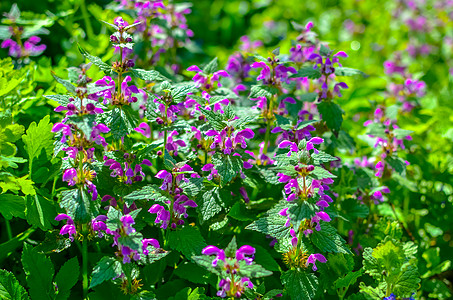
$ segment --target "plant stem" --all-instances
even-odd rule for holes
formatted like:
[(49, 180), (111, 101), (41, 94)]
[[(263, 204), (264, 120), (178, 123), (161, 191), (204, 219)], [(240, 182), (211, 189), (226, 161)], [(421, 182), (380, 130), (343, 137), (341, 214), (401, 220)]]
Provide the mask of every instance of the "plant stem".
[(87, 228), (87, 224), (83, 224), (82, 227), (82, 231), (84, 234), (82, 245), (82, 275), (83, 295), (83, 299), (87, 299), (88, 289), (88, 251), (87, 246), (88, 248), (87, 241), (87, 234), (86, 236)]
[(94, 35), (90, 20), (86, 6), (85, 0), (81, 0), (81, 8), (82, 14), (86, 28), (88, 39), (92, 39)]
[(11, 228), (9, 220), (8, 221), (5, 217), (5, 224), (8, 237), (8, 240), (11, 240), (13, 237)]
[(273, 112), (274, 100), (275, 96), (272, 96), (269, 102), (269, 106), (268, 107), (269, 109), (267, 115), (267, 126), (265, 136), (263, 152), (265, 154), (267, 154), (268, 149), (268, 145), (270, 138), (270, 131), (271, 125), (273, 121)]

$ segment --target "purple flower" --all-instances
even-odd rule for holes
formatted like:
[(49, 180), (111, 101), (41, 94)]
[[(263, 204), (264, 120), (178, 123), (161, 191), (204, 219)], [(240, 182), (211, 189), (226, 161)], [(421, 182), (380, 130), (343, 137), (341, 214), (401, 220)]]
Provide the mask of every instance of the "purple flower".
[(66, 225), (63, 226), (60, 231), (60, 235), (63, 235), (68, 234), (71, 241), (74, 241), (74, 236), (77, 234), (73, 219), (68, 215), (64, 214), (59, 214), (55, 219), (55, 221), (67, 220)]
[(247, 257), (244, 255), (254, 255), (256, 250), (252, 247), (248, 245), (245, 245), (241, 247), (236, 251), (236, 259), (239, 260), (244, 260), (249, 265), (251, 265), (253, 261), (253, 256), (251, 257)]
[(307, 267), (310, 263), (313, 264), (313, 271), (316, 271), (317, 269), (315, 262), (318, 261), (322, 263), (326, 263), (327, 261), (327, 259), (321, 254), (311, 254), (308, 258), (306, 264)]
[(224, 261), (225, 263), (225, 259), (226, 257), (223, 249), (219, 249), (218, 247), (214, 246), (207, 246), (202, 250), (202, 254), (205, 255), (216, 255), (216, 257), (213, 261), (211, 266), (216, 267), (219, 260)]

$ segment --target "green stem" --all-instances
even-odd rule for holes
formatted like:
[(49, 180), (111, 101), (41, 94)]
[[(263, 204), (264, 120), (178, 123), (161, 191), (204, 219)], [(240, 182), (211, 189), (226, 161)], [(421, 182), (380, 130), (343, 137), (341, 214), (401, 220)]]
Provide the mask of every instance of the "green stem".
[(270, 138), (270, 131), (271, 125), (273, 121), (273, 112), (274, 100), (274, 96), (272, 96), (269, 102), (268, 108), (267, 119), (267, 126), (265, 136), (263, 152), (265, 154), (267, 154), (268, 149), (268, 145)]
[(88, 289), (88, 253), (87, 236), (86, 231), (87, 233), (87, 224), (83, 224), (82, 226), (82, 230), (84, 234), (83, 238), (82, 247), (82, 275), (83, 295), (83, 299), (87, 299)]
[(81, 8), (82, 14), (86, 28), (88, 39), (92, 39), (94, 35), (92, 27), (88, 13), (86, 6), (85, 0), (81, 0)]
[(8, 221), (5, 217), (5, 222), (8, 238), (8, 240), (11, 240), (13, 237), (11, 228), (9, 220)]

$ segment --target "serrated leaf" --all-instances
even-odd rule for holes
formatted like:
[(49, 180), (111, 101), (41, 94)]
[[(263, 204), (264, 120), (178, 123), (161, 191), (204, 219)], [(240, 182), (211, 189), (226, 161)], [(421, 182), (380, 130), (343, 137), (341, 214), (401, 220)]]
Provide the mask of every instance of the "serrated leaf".
[(315, 294), (318, 287), (318, 280), (314, 273), (301, 272), (296, 270), (290, 270), (282, 273), (281, 280), (290, 296), (294, 300), (309, 300), (314, 299)]
[(280, 239), (286, 238), (290, 236), (290, 228), (285, 226), (287, 219), (279, 215), (271, 216), (264, 217), (257, 220), (245, 227), (245, 229), (257, 231), (271, 236)]
[(204, 239), (200, 233), (198, 228), (190, 226), (186, 226), (181, 229), (169, 232), (168, 246), (173, 249), (179, 251), (185, 256), (190, 259), (194, 255), (201, 253), (201, 251), (206, 245)]
[(289, 216), (293, 222), (297, 222), (302, 221), (306, 219), (310, 219), (314, 216), (317, 209), (316, 205), (308, 202), (309, 201), (305, 201), (300, 204), (292, 205), (288, 210)]
[(360, 271), (352, 272), (350, 272), (343, 277), (338, 278), (335, 282), (335, 288), (339, 289), (343, 288), (347, 288), (355, 283), (357, 280), (362, 274), (362, 269), (358, 270)]
[(419, 287), (420, 280), (418, 271), (416, 266), (411, 265), (406, 268), (402, 270), (402, 271), (393, 283), (393, 290), (395, 294), (401, 297), (409, 297), (416, 292)]
[(194, 84), (190, 83), (191, 84), (183, 84), (175, 86), (172, 88), (171, 89), (171, 94), (173, 101), (178, 102), (178, 103), (183, 101), (185, 100), (187, 95), (192, 92), (196, 90), (196, 88)]
[(32, 122), (27, 130), (25, 135), (21, 136), (28, 154), (29, 160), (29, 166), (30, 170), (32, 169), (33, 161), (36, 158), (40, 155), (42, 150), (44, 150), (48, 159), (50, 160), (52, 156), (53, 150), (53, 134), (51, 131), (53, 124), (49, 123), (50, 117), (49, 115), (46, 115), (37, 125), (36, 122)]
[(24, 197), (19, 196), (11, 194), (0, 194), (0, 212), (6, 220), (11, 220), (13, 216), (14, 217), (18, 217), (24, 219), (25, 219), (25, 208), (26, 206)]
[(394, 170), (401, 175), (403, 175), (404, 176), (406, 172), (406, 163), (402, 158), (395, 156), (388, 156), (385, 158), (385, 162)]
[(224, 193), (220, 194), (220, 190), (217, 186), (211, 189), (199, 194), (197, 201), (198, 205), (197, 210), (201, 216), (200, 222), (202, 223), (210, 219), (217, 214), (222, 211), (225, 206), (225, 202), (224, 197), (227, 197)]
[(74, 95), (76, 94), (76, 87), (67, 80), (61, 79), (63, 78), (58, 77), (54, 71), (51, 71), (51, 73), (54, 78), (57, 82), (61, 84), (66, 88), (68, 92)]
[(138, 250), (141, 246), (142, 245), (141, 241), (143, 240), (143, 236), (142, 234), (138, 232), (133, 232), (135, 233), (131, 233), (128, 235), (122, 236), (118, 238), (118, 243), (122, 245), (126, 246), (134, 250)]
[(188, 181), (182, 183), (180, 186), (184, 191), (185, 192), (183, 193), (192, 198), (192, 197), (196, 197), (202, 189), (203, 188), (203, 184), (204, 178), (189, 178)]
[(248, 265), (244, 260), (240, 260), (242, 261), (239, 261), (239, 272), (242, 277), (257, 278), (269, 276), (273, 274), (272, 272), (265, 269), (265, 268), (258, 264), (254, 263), (250, 265)]
[(73, 257), (64, 263), (55, 277), (55, 281), (59, 291), (70, 291), (74, 285), (78, 282), (80, 269), (79, 264), (77, 257)]
[(278, 93), (278, 89), (277, 88), (264, 85), (254, 85), (251, 87), (251, 91), (249, 97), (250, 98), (266, 97), (268, 99), (273, 96), (273, 95)]
[(312, 177), (316, 179), (334, 178), (338, 177), (334, 175), (330, 173), (330, 172), (323, 168), (318, 166), (315, 166), (314, 170), (310, 173), (310, 177)]
[(133, 131), (133, 129), (137, 127), (137, 120), (132, 113), (132, 109), (127, 106), (123, 106), (123, 108), (115, 108), (112, 110), (103, 114), (102, 114), (105, 124), (109, 127), (111, 131), (110, 131), (114, 139), (118, 140), (127, 135)]
[[(192, 256), (192, 260), (199, 265), (211, 272), (219, 276), (221, 276), (222, 275), (220, 271), (216, 268), (212, 266), (213, 257), (203, 255), (201, 256)], [(223, 262), (219, 261), (219, 265)]]
[(53, 289), (52, 280), (54, 276), (54, 267), (50, 259), (45, 256), (45, 254), (39, 253), (35, 250), (32, 246), (25, 243), (24, 246), (21, 259), (24, 270), (27, 277), (27, 282), (30, 289), (30, 294), (32, 299), (53, 299), (54, 293)]
[(226, 123), (224, 122), (224, 118), (222, 114), (216, 113), (211, 110), (207, 110), (202, 108), (200, 108), (200, 110), (206, 117), (209, 122), (209, 123), (215, 130), (219, 131), (223, 130), (226, 126)]
[(310, 92), (312, 93), (305, 93), (299, 96), (298, 99), (303, 102), (313, 102), (318, 99), (319, 93), (315, 92)]
[(222, 185), (229, 183), (233, 178), (237, 176), (240, 171), (242, 170), (242, 166), (243, 162), (239, 156), (223, 155), (218, 154), (212, 157), (212, 162), (214, 166), (221, 178)]
[(181, 278), (197, 284), (209, 284), (209, 273), (207, 273), (205, 269), (193, 263), (189, 262), (186, 263), (179, 266), (174, 270), (174, 274)]
[(135, 191), (127, 195), (123, 198), (129, 206), (135, 201), (142, 200), (153, 200), (157, 202), (164, 202), (170, 199), (168, 197), (157, 185), (147, 185), (138, 190)]
[(38, 194), (33, 195), (28, 195), (26, 198), (26, 211), (25, 211), (27, 222), (32, 225), (40, 228), (45, 231), (52, 228), (52, 224), (51, 224), (49, 216), (56, 216), (56, 209), (54, 205), (54, 202), (50, 201)]
[(327, 126), (331, 129), (335, 131), (339, 131), (340, 128), (343, 121), (343, 116), (344, 112), (339, 105), (330, 101), (324, 101), (319, 104), (318, 105), (318, 109), (320, 113), (322, 116), (322, 120), (325, 121)]
[(91, 198), (86, 192), (79, 189), (74, 189), (70, 190), (62, 191), (62, 198), (60, 202), (60, 207), (66, 210), (66, 212), (74, 221), (87, 222), (91, 220), (98, 215), (99, 203), (96, 201), (92, 201)]
[(30, 299), (27, 292), (24, 287), (21, 286), (18, 281), (12, 273), (8, 271), (2, 269), (0, 272), (0, 298), (6, 300), (28, 300)]
[(73, 97), (69, 95), (44, 95), (45, 98), (58, 102), (61, 106), (66, 106), (70, 103), (69, 98)]
[(365, 78), (369, 76), (368, 75), (361, 71), (356, 69), (345, 67), (336, 67), (335, 70), (335, 75), (338, 76), (361, 76)]
[(101, 259), (93, 269), (92, 276), (89, 288), (92, 288), (108, 280), (112, 279), (121, 275), (122, 271), (122, 266), (120, 262), (114, 258), (105, 256)]
[(310, 79), (316, 79), (320, 78), (322, 74), (321, 73), (319, 69), (320, 68), (314, 69), (313, 67), (309, 66), (299, 69), (297, 73), (290, 76), (290, 78), (308, 77)]
[(210, 61), (203, 69), (203, 73), (207, 75), (212, 74), (218, 70), (218, 60), (216, 56), (215, 58)]
[(311, 240), (316, 247), (323, 251), (327, 252), (340, 253), (351, 254), (351, 252), (345, 244), (344, 239), (337, 233), (335, 228), (330, 225), (325, 223), (321, 223), (321, 230), (319, 231), (314, 230), (311, 236)]
[(313, 153), (310, 157), (314, 160), (314, 164), (317, 165), (328, 162), (340, 160), (336, 157), (332, 156), (331, 155), (321, 151), (318, 152), (320, 153)]
[(157, 71), (156, 70), (152, 70), (134, 69), (130, 69), (129, 71), (133, 77), (136, 77), (146, 81), (158, 81), (169, 80), (166, 78)]
[(113, 71), (111, 66), (106, 63), (103, 62), (102, 59), (96, 56), (94, 56), (90, 54), (79, 45), (78, 44), (78, 48), (81, 54), (95, 65), (99, 67), (99, 69), (107, 74), (111, 74)]

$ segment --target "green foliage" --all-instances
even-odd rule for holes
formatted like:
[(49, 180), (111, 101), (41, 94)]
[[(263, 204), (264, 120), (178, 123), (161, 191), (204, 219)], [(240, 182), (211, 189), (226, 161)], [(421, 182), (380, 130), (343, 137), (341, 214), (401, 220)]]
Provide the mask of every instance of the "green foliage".
[(314, 299), (318, 285), (318, 280), (315, 274), (296, 270), (288, 270), (282, 274), (281, 279), (285, 287), (288, 294), (290, 295), (291, 299)]
[(122, 269), (121, 263), (117, 260), (115, 258), (111, 257), (104, 256), (96, 265), (93, 270), (91, 279), (90, 284), (90, 289), (104, 282), (113, 278), (121, 275)]

